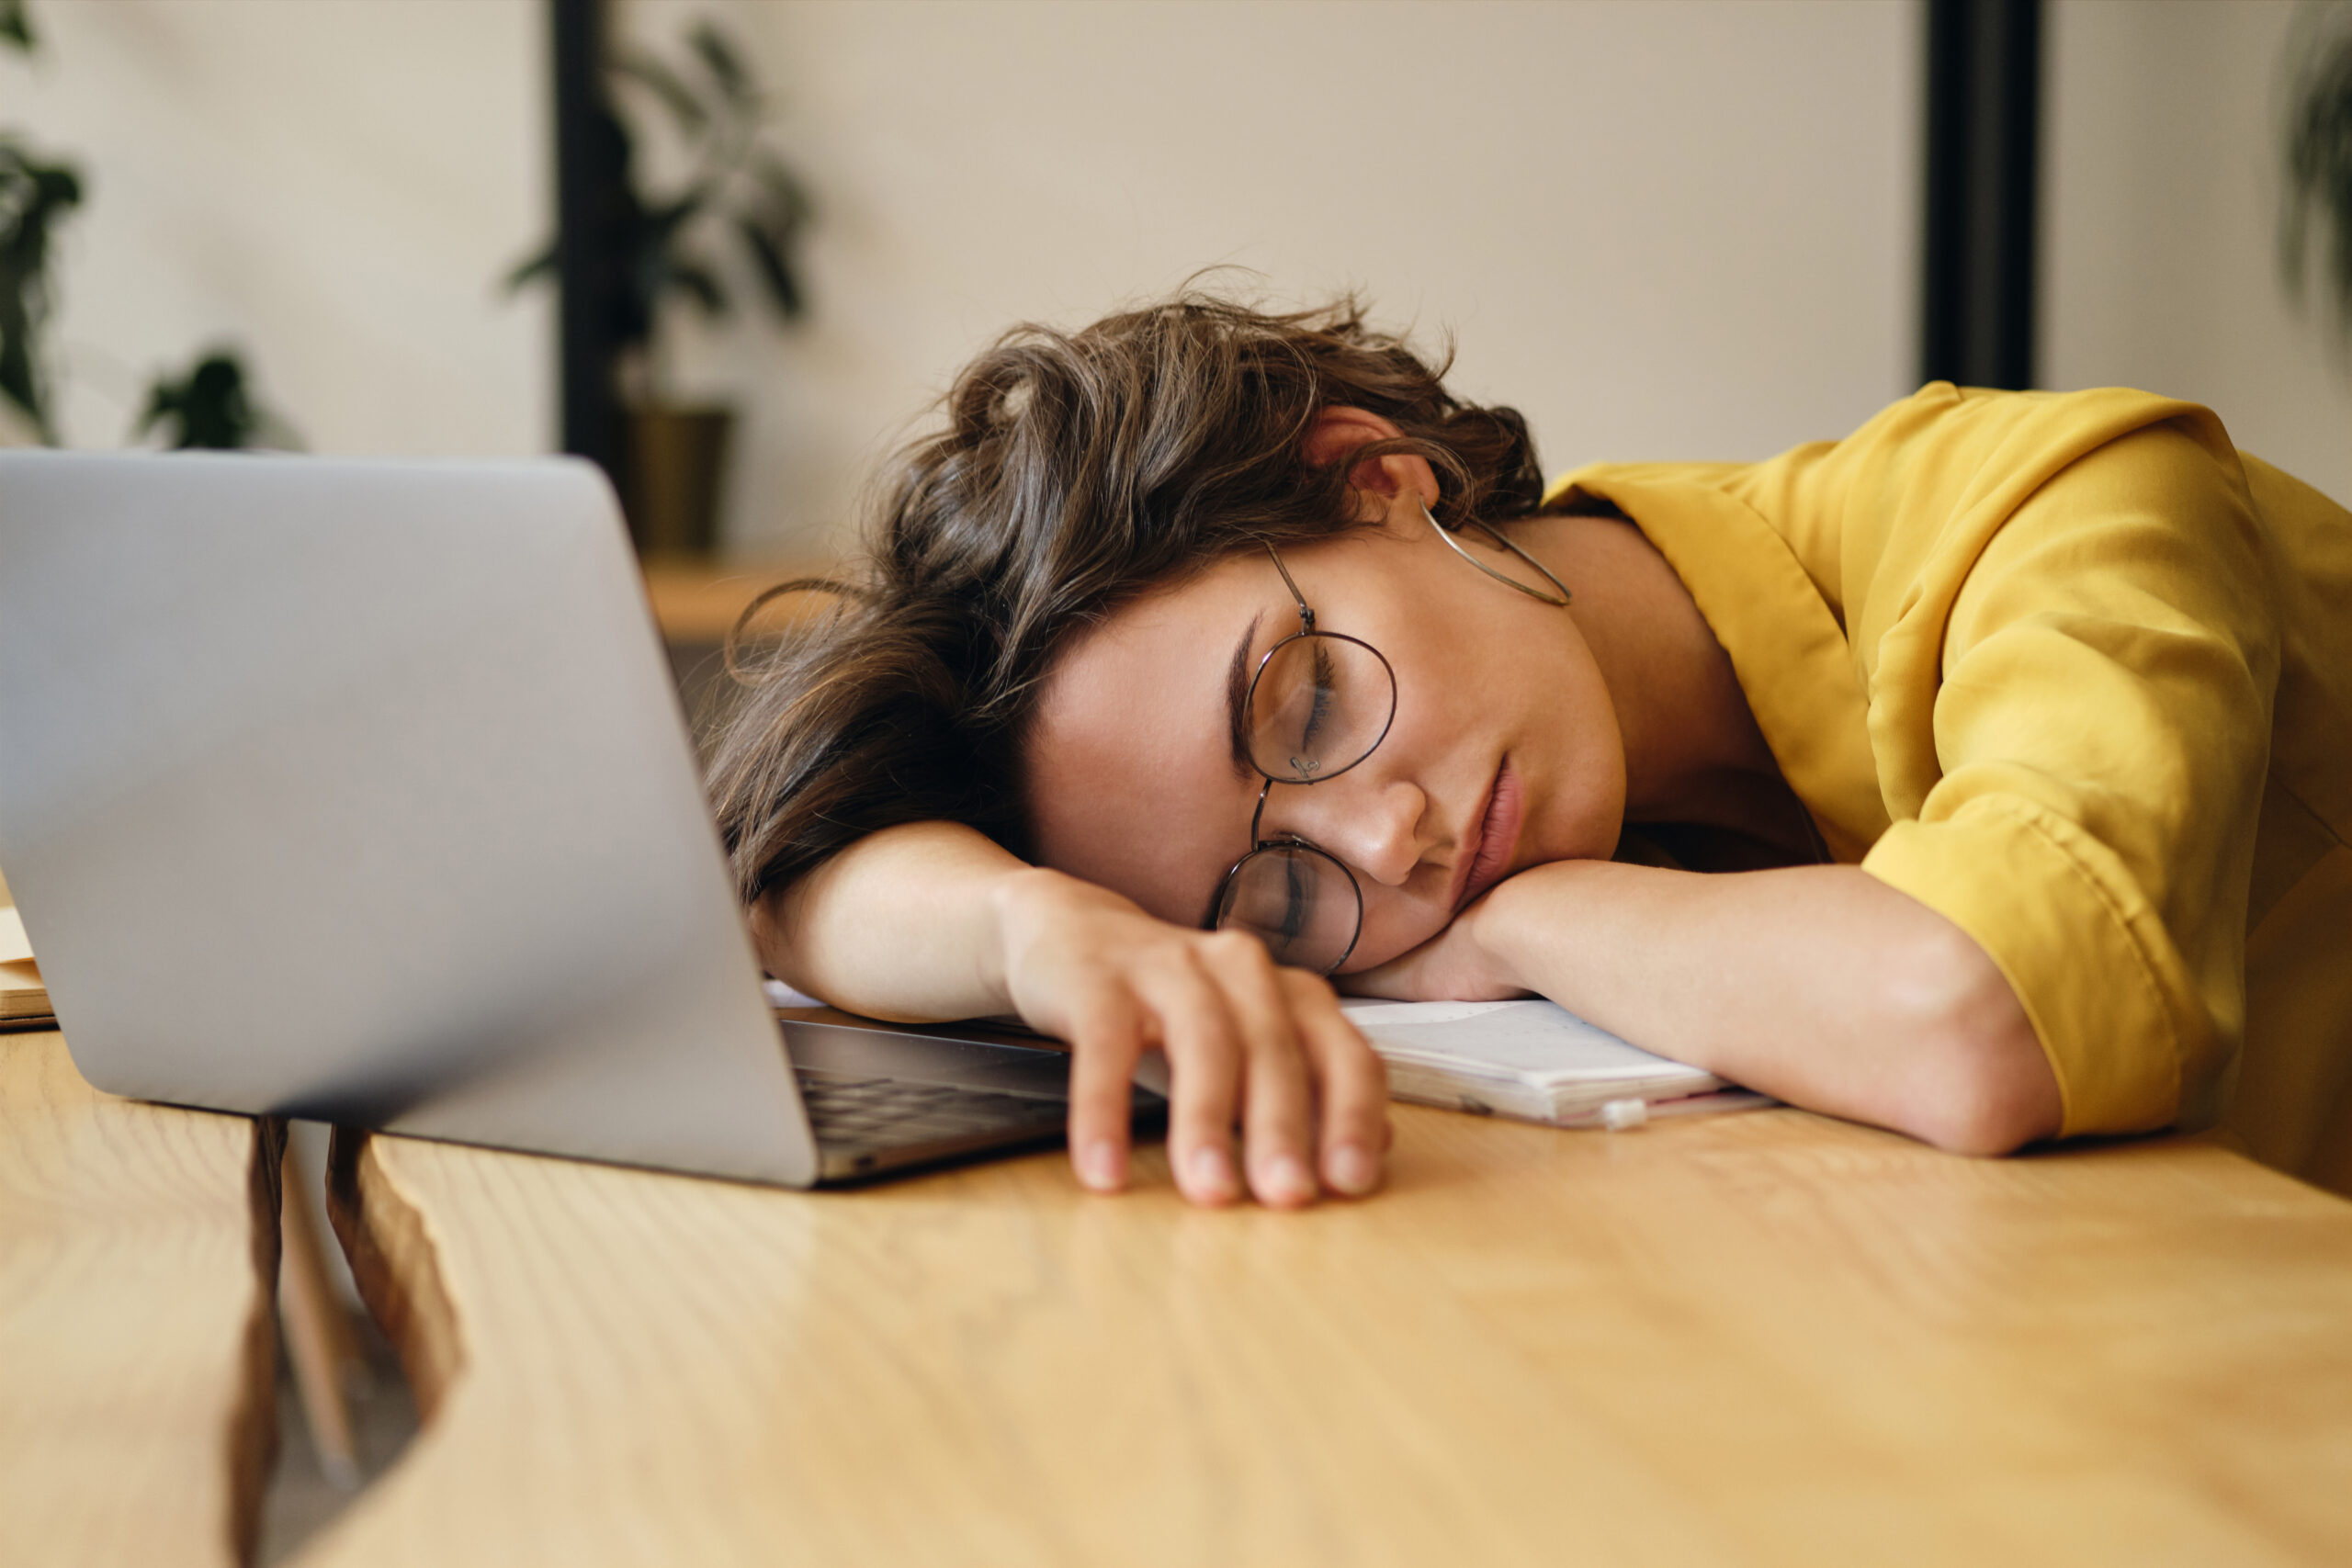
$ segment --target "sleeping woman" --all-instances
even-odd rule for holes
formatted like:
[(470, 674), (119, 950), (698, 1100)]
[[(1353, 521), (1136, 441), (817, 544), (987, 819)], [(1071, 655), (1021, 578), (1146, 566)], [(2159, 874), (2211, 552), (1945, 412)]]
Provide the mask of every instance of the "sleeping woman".
[(862, 558), (795, 632), (741, 669), (748, 685), (713, 757), (712, 792), (763, 962), (777, 977), (851, 1010), (906, 1021), (1012, 1012), (1074, 1047), (1069, 1147), (1079, 1180), (1106, 1192), (1128, 1180), (1127, 1086), (1142, 1053), (1165, 1051), (1172, 1086), (1170, 1168), (1192, 1201), (1294, 1206), (1377, 1188), (1388, 1141), (1382, 1066), (1338, 1008), (1334, 990), (1402, 998), (1545, 997), (1641, 1045), (1796, 1104), (1985, 1156), (2050, 1138), (2225, 1123), (2266, 1161), (2352, 1191), (2352, 514), (2234, 446), (2208, 410), (2129, 390), (2017, 395), (1929, 385), (1848, 435), (1757, 463), (1597, 464), (1546, 482), (1520, 415), (1468, 403), (1352, 301), (1286, 315), (1191, 293), (1069, 332), (1019, 328), (962, 371), (942, 429), (907, 449), (884, 475)]

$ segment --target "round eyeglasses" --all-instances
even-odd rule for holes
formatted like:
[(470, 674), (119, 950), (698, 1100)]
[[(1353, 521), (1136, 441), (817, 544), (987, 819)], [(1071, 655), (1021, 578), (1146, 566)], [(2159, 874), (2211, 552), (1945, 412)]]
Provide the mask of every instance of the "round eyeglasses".
[[(1268, 554), (1295, 602), (1301, 626), (1262, 656), (1233, 716), (1235, 753), (1263, 777), (1250, 830), (1250, 851), (1229, 868), (1210, 903), (1204, 928), (1245, 931), (1264, 942), (1277, 963), (1329, 976), (1348, 961), (1361, 935), (1364, 908), (1361, 886), (1341, 861), (1295, 834), (1261, 839), (1259, 830), (1274, 784), (1313, 785), (1339, 776), (1363, 762), (1384, 739), (1395, 719), (1397, 698), (1394, 670), (1379, 651), (1363, 639), (1318, 630), (1313, 611), (1270, 542)], [(1508, 536), (1482, 522), (1469, 524), (1542, 577), (1555, 592), (1547, 592), (1474, 558), (1422, 505), (1423, 515), (1442, 541), (1476, 570), (1524, 595), (1563, 610), (1572, 602), (1569, 590), (1552, 570)]]
[(1253, 848), (1226, 873), (1204, 921), (1204, 928), (1245, 931), (1265, 942), (1276, 963), (1328, 976), (1346, 962), (1361, 935), (1363, 909), (1361, 886), (1341, 861), (1295, 835), (1258, 836), (1271, 790), (1275, 783), (1312, 785), (1340, 776), (1364, 761), (1385, 738), (1396, 716), (1396, 691), (1394, 671), (1375, 648), (1362, 639), (1317, 630), (1313, 611), (1271, 545), (1267, 551), (1296, 603), (1301, 628), (1282, 639), (1260, 660), (1236, 716), (1236, 748), (1263, 779), (1249, 835)]

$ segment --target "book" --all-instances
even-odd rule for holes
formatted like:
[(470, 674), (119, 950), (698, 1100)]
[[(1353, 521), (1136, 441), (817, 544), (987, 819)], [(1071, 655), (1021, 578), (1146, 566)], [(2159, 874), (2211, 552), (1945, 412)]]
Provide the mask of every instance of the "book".
[(52, 1010), (19, 915), (13, 907), (0, 907), (0, 1028), (19, 1027), (37, 1022), (46, 1025), (52, 1020)]
[(1744, 1109), (1773, 1103), (1699, 1068), (1645, 1052), (1547, 1000), (1401, 1003), (1363, 998), (1342, 998), (1342, 1010), (1386, 1062), (1393, 1099), (1564, 1126), (1636, 1124), (1649, 1116)]

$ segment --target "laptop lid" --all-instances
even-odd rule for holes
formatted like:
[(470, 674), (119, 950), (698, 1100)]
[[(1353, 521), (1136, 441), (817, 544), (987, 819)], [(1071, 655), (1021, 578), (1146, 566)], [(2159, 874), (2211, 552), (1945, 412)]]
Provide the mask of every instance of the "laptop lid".
[(77, 1066), (98, 1087), (125, 1095), (250, 1113), (283, 1113), (456, 1140), (797, 1185), (814, 1179), (816, 1156), (709, 818), (678, 701), (608, 486), (585, 462), (351, 461), (277, 456), (0, 453), (0, 853)]

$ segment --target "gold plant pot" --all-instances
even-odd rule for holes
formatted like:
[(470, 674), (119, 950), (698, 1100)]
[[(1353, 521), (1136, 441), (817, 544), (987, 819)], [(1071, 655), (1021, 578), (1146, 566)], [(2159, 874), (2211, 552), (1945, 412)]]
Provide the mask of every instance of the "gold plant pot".
[(628, 410), (628, 444), (623, 501), (632, 537), (641, 557), (707, 557), (716, 547), (724, 464), (735, 413), (727, 407), (638, 406)]

